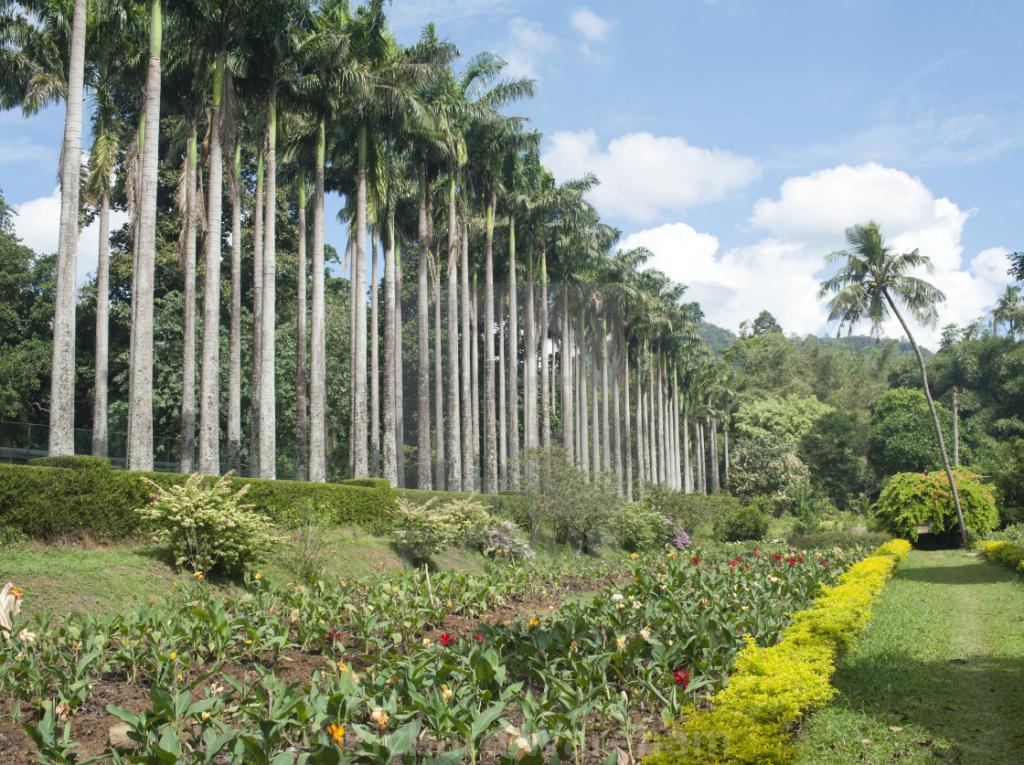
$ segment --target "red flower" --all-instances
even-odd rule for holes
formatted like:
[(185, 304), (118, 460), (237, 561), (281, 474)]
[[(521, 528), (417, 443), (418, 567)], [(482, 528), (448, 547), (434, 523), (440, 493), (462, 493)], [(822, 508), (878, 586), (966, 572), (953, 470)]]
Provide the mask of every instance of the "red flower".
[(776, 562), (777, 562), (781, 561), (783, 556), (781, 554), (777, 553), (773, 553), (772, 555), (771, 553), (771, 559)]
[(691, 560), (692, 565), (699, 565), (701, 561), (701, 559), (700, 555), (694, 555)]
[(802, 555), (801, 554), (798, 558), (798, 562), (802, 564), (805, 560), (805, 557)]
[(477, 643), (482, 644), (484, 641), (484, 637), (483, 633), (479, 631), (475, 633), (475, 639)]
[(453, 636), (446, 632), (440, 635), (439, 640), (440, 644), (444, 647), (448, 647), (454, 640)]
[(753, 551), (753, 557), (758, 558), (759, 558), (760, 554), (759, 550), (759, 546), (755, 545), (755, 547)]
[(788, 565), (791, 567), (795, 566), (798, 561), (798, 559), (794, 556), (790, 556), (787, 560)]
[(690, 681), (690, 673), (688, 669), (678, 669), (673, 673), (673, 677), (676, 684), (682, 686), (684, 691), (687, 689)]
[(342, 632), (332, 627), (324, 636), (324, 641), (328, 643), (333, 644), (340, 641), (342, 636)]
[(735, 569), (740, 559), (736, 558), (734, 559), (730, 559), (728, 562), (730, 569)]

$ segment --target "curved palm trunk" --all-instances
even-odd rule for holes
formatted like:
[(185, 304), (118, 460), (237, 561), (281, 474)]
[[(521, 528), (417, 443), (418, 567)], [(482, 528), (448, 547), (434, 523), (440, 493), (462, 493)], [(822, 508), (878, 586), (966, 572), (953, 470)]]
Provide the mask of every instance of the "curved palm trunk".
[(429, 231), (427, 220), (427, 202), (428, 190), (425, 173), (421, 173), (420, 182), (421, 190), (418, 214), (417, 302), (417, 486), (421, 489), (431, 489), (433, 485), (431, 457), (430, 372), (430, 354), (429, 339), (430, 331), (429, 310), (428, 253)]
[(955, 477), (951, 468), (940, 423), (929, 386), (924, 358), (902, 315), (898, 310), (894, 302), (887, 292), (882, 292), (891, 310), (895, 314), (915, 352), (929, 409), (936, 435), (944, 468), (953, 498), (956, 517), (958, 522), (961, 544), (966, 549), (970, 547), (970, 542), (967, 533)]
[(242, 290), (241, 277), (241, 144), (236, 142), (230, 188), (231, 206), (231, 304), (229, 324), (229, 353), (227, 439), (226, 458), (228, 469), (236, 472), (240, 470), (241, 462), (241, 297)]
[[(384, 377), (383, 386), (384, 390), (382, 474), (393, 487), (398, 483), (396, 444), (396, 401), (395, 362), (396, 334), (394, 304), (395, 294), (395, 273), (394, 224), (393, 217), (389, 216), (387, 223), (386, 242), (384, 248)], [(376, 294), (376, 283), (372, 289)]]
[(108, 374), (109, 352), (109, 195), (105, 190), (101, 196), (99, 210), (99, 232), (96, 299), (94, 402), (92, 437), (92, 455), (106, 458), (108, 451)]
[(395, 361), (396, 390), (395, 394), (396, 404), (396, 438), (398, 486), (403, 488), (406, 484), (404, 446), (405, 442), (404, 433), (404, 387), (403, 350), (402, 282), (401, 238), (396, 236), (395, 247), (395, 301), (394, 305), (396, 338)]
[(86, 16), (86, 0), (74, 0), (67, 86), (67, 107), (61, 159), (61, 204), (51, 372), (49, 450), (50, 456), (74, 454), (75, 325), (76, 303), (76, 266), (80, 186)]
[(510, 216), (509, 221), (509, 309), (508, 330), (509, 334), (508, 371), (508, 411), (509, 417), (508, 434), (509, 484), (518, 487), (520, 480), (519, 396), (518, 375), (518, 305), (515, 218)]
[(130, 470), (149, 471), (153, 466), (153, 316), (156, 221), (161, 69), (162, 17), (161, 0), (151, 0), (149, 52), (145, 102), (145, 128), (140, 187), (140, 210), (138, 232), (138, 253), (133, 296), (133, 319), (130, 367), (131, 379), (128, 416), (128, 466)]
[(498, 353), (498, 448), (499, 490), (504, 491), (508, 489), (507, 451), (508, 447), (508, 434), (507, 430), (508, 416), (506, 390), (506, 340), (505, 333), (504, 300), (499, 296), (497, 303)]
[(354, 291), (355, 291), (353, 334), (354, 343), (353, 352), (354, 359), (352, 381), (353, 404), (352, 408), (353, 434), (353, 473), (356, 478), (369, 477), (367, 405), (366, 301), (365, 297), (366, 281), (367, 192), (366, 183), (367, 127), (365, 123), (360, 124), (358, 136), (358, 161), (356, 179), (357, 194), (356, 215), (356, 239), (353, 254)]
[(261, 346), (260, 389), (259, 478), (276, 479), (276, 334), (276, 151), (277, 107), (276, 86), (272, 86), (269, 94), (266, 163), (266, 187), (263, 260), (263, 291), (261, 325)]
[(216, 58), (210, 118), (209, 156), (209, 172), (207, 202), (207, 229), (204, 252), (205, 267), (203, 297), (203, 331), (200, 402), (199, 472), (211, 475), (220, 474), (220, 415), (219, 404), (220, 360), (221, 245), (223, 182), (223, 157), (220, 118), (224, 73), (224, 53)]
[(295, 476), (296, 480), (307, 480), (308, 474), (307, 447), (307, 310), (306, 217), (306, 200), (305, 177), (300, 177), (298, 182), (297, 239), (297, 291), (296, 314), (296, 371)]
[(571, 353), (570, 321), (568, 305), (568, 287), (563, 284), (562, 293), (562, 319), (560, 361), (561, 381), (562, 379), (561, 395), (562, 445), (571, 464), (574, 460), (573, 437), (572, 382), (571, 373)]
[[(459, 313), (458, 298), (459, 258), (458, 227), (455, 193), (455, 181), (453, 176), (449, 181), (448, 238), (447, 326), (449, 368), (448, 373), (448, 392), (447, 445), (446, 449), (448, 458), (446, 486), (450, 490), (463, 490), (463, 470), (461, 429), (462, 419), (460, 406)], [(468, 408), (470, 403), (466, 400), (461, 403)]]
[(461, 446), (462, 450), (462, 491), (475, 492), (475, 475), (476, 465), (474, 461), (475, 450), (474, 445), (473, 409), (474, 395), (472, 387), (472, 335), (470, 311), (470, 292), (468, 222), (463, 220), (461, 228), (461, 294), (460, 299), (461, 313), (461, 393), (462, 403), (461, 416), (462, 438)]
[(376, 475), (382, 469), (381, 456), (380, 372), (379, 353), (379, 328), (380, 324), (379, 309), (379, 301), (380, 287), (378, 265), (378, 244), (376, 235), (371, 234), (371, 269), (370, 292), (370, 369), (369, 373), (370, 399), (370, 436), (369, 470)]
[(325, 120), (321, 119), (318, 126), (314, 187), (311, 317), (310, 387), (309, 480), (319, 482), (326, 481), (326, 329), (325, 298), (324, 221)]
[(194, 124), (186, 151), (185, 182), (186, 186), (184, 220), (184, 237), (182, 259), (184, 278), (183, 298), (184, 302), (183, 327), (180, 457), (179, 469), (183, 473), (193, 473), (196, 445), (195, 422), (196, 394), (195, 390), (196, 350), (196, 217), (194, 213), (197, 165), (196, 130)]
[(492, 192), (489, 199), (486, 217), (484, 316), (484, 448), (483, 491), (496, 494), (498, 490), (498, 468), (495, 387), (494, 290), (493, 265), (493, 236), (496, 195)]
[(261, 149), (257, 159), (257, 170), (253, 218), (253, 238), (254, 242), (253, 263), (253, 291), (252, 330), (253, 334), (251, 380), (250, 413), (250, 442), (249, 475), (258, 475), (260, 436), (260, 397), (262, 358), (262, 317), (263, 295), (263, 230), (265, 210), (265, 151)]

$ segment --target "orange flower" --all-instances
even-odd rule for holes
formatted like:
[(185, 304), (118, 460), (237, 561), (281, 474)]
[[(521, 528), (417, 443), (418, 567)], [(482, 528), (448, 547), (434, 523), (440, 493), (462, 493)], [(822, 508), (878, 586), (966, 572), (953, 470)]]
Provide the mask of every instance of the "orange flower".
[(19, 600), (23, 598), (23, 592), (21, 588), (12, 584), (9, 593), (14, 599)]
[(344, 743), (344, 738), (346, 730), (343, 725), (333, 723), (328, 726), (327, 731), (338, 747), (341, 748)]
[(204, 574), (200, 571), (195, 571), (193, 574), (193, 578), (197, 581), (202, 581), (204, 578)]
[(370, 720), (376, 724), (379, 730), (383, 731), (387, 728), (389, 720), (389, 716), (385, 710), (381, 707), (375, 707), (370, 716)]

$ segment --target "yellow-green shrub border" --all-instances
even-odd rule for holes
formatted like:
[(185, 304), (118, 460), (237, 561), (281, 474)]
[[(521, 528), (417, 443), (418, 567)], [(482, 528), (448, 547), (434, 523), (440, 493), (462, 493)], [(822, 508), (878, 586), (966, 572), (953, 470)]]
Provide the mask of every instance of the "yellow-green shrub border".
[(1024, 574), (1024, 545), (1017, 544), (1007, 541), (979, 541), (977, 546), (988, 560), (1001, 563), (1019, 572)]
[(906, 540), (893, 540), (879, 547), (875, 554), (852, 566), (834, 587), (826, 588), (808, 609), (797, 613), (777, 644), (762, 649), (752, 641), (739, 653), (727, 686), (710, 699), (710, 710), (688, 707), (678, 734), (662, 744), (657, 752), (645, 759), (645, 765), (772, 765), (789, 762), (794, 754), (788, 739), (796, 723), (810, 711), (824, 704), (836, 693), (830, 682), (838, 652), (846, 649), (858, 631), (869, 621), (872, 603), (898, 563), (912, 550)]

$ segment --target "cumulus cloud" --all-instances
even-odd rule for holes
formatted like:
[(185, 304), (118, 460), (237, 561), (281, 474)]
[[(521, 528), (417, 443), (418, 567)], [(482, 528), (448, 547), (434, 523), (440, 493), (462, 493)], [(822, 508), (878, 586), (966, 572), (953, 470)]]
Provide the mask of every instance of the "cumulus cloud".
[(543, 60), (555, 47), (556, 39), (538, 22), (517, 16), (510, 21), (508, 39), (501, 53), (508, 65), (506, 71), (511, 76), (527, 77), (537, 79)]
[(576, 8), (570, 15), (570, 20), (574, 28), (588, 40), (592, 42), (600, 42), (605, 40), (611, 28), (611, 22), (587, 8)]
[(555, 132), (548, 138), (542, 159), (560, 181), (593, 171), (602, 183), (591, 194), (592, 201), (605, 216), (621, 216), (635, 221), (648, 222), (683, 210), (699, 203), (719, 200), (754, 181), (760, 175), (758, 165), (753, 160), (727, 151), (693, 146), (680, 136), (656, 136), (646, 132), (632, 133), (615, 138), (602, 148), (594, 131), (570, 132)]
[[(962, 233), (970, 215), (947, 198), (936, 198), (919, 179), (895, 169), (869, 164), (855, 167), (844, 165), (784, 181), (776, 198), (757, 201), (750, 219), (751, 228), (764, 231), (768, 236), (752, 244), (721, 251), (718, 239), (680, 222), (636, 232), (623, 240), (622, 247), (646, 246), (656, 253), (653, 264), (676, 280), (690, 285), (690, 297), (700, 301), (709, 320), (733, 330), (765, 308), (774, 314), (788, 333), (818, 333), (828, 330), (825, 302), (817, 297), (818, 284), (827, 274), (823, 255), (845, 247), (844, 230), (849, 224), (876, 219), (895, 250), (917, 249), (931, 258), (934, 271), (921, 274), (945, 293), (937, 327), (922, 327), (910, 322), (916, 338), (934, 348), (944, 323), (966, 324), (989, 310), (1008, 281), (1009, 251), (993, 246), (965, 260)], [(893, 319), (882, 328), (888, 337), (901, 337), (899, 324)], [(870, 327), (863, 325), (856, 330), (867, 332)]]
[[(14, 222), (16, 234), (24, 244), (41, 254), (53, 254), (58, 250), (60, 209), (60, 193), (58, 187), (51, 195), (35, 199), (13, 206), (15, 213)], [(95, 273), (98, 258), (99, 228), (98, 220), (94, 219), (92, 223), (80, 232), (77, 251), (76, 270), (76, 283), (80, 285), (88, 279), (89, 275)], [(110, 230), (114, 231), (128, 221), (127, 213), (112, 211), (110, 215)]]

